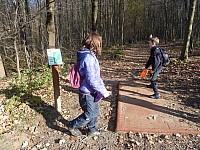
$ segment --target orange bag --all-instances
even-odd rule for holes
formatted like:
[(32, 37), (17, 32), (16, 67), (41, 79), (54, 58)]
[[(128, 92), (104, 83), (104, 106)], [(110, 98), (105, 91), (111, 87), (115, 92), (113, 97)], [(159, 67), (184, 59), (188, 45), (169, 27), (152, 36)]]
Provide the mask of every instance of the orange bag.
[(145, 77), (148, 73), (148, 69), (145, 69), (141, 72), (140, 77), (141, 79)]

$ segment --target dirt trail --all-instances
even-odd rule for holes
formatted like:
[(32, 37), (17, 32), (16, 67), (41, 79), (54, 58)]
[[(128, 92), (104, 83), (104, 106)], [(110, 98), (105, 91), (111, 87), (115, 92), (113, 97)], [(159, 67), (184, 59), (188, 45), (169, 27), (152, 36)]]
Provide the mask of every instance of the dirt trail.
[[(39, 97), (42, 102), (43, 100), (42, 107), (37, 108), (31, 107), (27, 108), (29, 113), (34, 112), (36, 117), (28, 119), (25, 121), (21, 122), (8, 133), (0, 135), (0, 149), (4, 149), (15, 150), (19, 149), (34, 150), (57, 150), (61, 149), (74, 150), (105, 150), (128, 149), (157, 149), (161, 150), (192, 149), (200, 149), (200, 135), (166, 134), (131, 133), (133, 132), (123, 133), (115, 133), (116, 123), (116, 114), (118, 90), (118, 81), (132, 81), (138, 77), (142, 67), (143, 67), (148, 56), (148, 49), (146, 46), (142, 47), (139, 45), (135, 45), (131, 48), (124, 50), (124, 54), (121, 59), (109, 60), (108, 58), (100, 59), (102, 73), (102, 77), (105, 81), (107, 88), (113, 92), (113, 96), (107, 99), (103, 99), (100, 103), (100, 116), (97, 124), (99, 128), (105, 131), (104, 137), (89, 137), (85, 136), (85, 129), (82, 128), (83, 136), (79, 137), (71, 137), (65, 126), (65, 121), (72, 119), (82, 112), (78, 103), (78, 96), (76, 90), (71, 89), (66, 81), (66, 77), (61, 76), (61, 83), (62, 111), (61, 113), (56, 112), (52, 107), (53, 101), (51, 100), (52, 94), (46, 99)], [(174, 100), (174, 103), (170, 107), (174, 109), (179, 109), (190, 112), (190, 113), (199, 114), (199, 102), (194, 100), (195, 99), (199, 98), (199, 87), (200, 77), (199, 72), (191, 73), (184, 70), (186, 68), (195, 70), (196, 68), (194, 64), (200, 63), (194, 60), (199, 60), (199, 56), (197, 57), (193, 57), (192, 62), (187, 64), (181, 63), (183, 64), (174, 63), (168, 68), (166, 68), (160, 76), (158, 83), (160, 88), (166, 89), (170, 90), (169, 94), (164, 95), (166, 99)], [(191, 100), (187, 103), (188, 97), (195, 98)], [(148, 78), (143, 80), (144, 84), (148, 82)], [(190, 88), (185, 89), (185, 85), (190, 85)], [(173, 52), (172, 56), (176, 56), (177, 52)], [(183, 69), (184, 74), (179, 70)], [(184, 77), (185, 78), (176, 79), (179, 77)], [(172, 58), (175, 63), (175, 58)], [(179, 76), (176, 76), (179, 71)]]

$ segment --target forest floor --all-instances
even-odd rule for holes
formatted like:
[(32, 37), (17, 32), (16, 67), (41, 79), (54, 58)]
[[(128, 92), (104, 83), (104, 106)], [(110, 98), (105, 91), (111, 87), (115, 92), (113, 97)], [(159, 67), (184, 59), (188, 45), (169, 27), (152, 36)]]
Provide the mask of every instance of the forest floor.
[[(14, 114), (14, 119), (5, 111), (5, 107), (8, 100), (13, 95), (12, 90), (5, 92), (5, 90), (14, 80), (0, 80), (0, 149), (11, 150), (73, 150), (120, 150), (125, 149), (170, 150), (177, 150), (200, 149), (200, 133), (197, 135), (173, 133), (175, 134), (135, 133), (131, 132), (123, 133), (119, 133), (115, 132), (116, 124), (117, 107), (118, 87), (118, 82), (121, 81), (131, 82), (134, 80), (139, 80), (138, 78), (142, 68), (144, 66), (149, 54), (149, 47), (139, 45), (132, 45), (128, 48), (124, 48), (123, 53), (116, 55), (103, 55), (100, 61), (102, 77), (105, 82), (107, 89), (112, 91), (113, 95), (106, 99), (100, 100), (100, 113), (97, 125), (99, 129), (104, 130), (104, 135), (99, 137), (95, 136), (91, 137), (86, 136), (86, 128), (81, 129), (83, 136), (77, 137), (71, 136), (65, 125), (67, 121), (71, 120), (79, 115), (81, 111), (78, 101), (77, 91), (69, 87), (66, 75), (62, 74), (60, 77), (60, 83), (62, 103), (62, 113), (57, 112), (53, 107), (54, 102), (52, 99), (53, 95), (52, 90), (47, 87), (29, 96), (35, 100), (34, 102), (40, 105), (34, 105), (27, 100), (27, 102), (19, 105)], [(173, 101), (169, 107), (176, 110), (182, 110), (189, 113), (194, 114), (199, 116), (199, 118), (194, 118), (195, 121), (191, 123), (200, 129), (200, 115), (200, 50), (191, 56), (187, 62), (182, 62), (177, 59), (180, 52), (174, 45), (162, 46), (170, 53), (171, 59), (171, 63), (168, 67), (164, 68), (162, 72), (159, 76), (158, 83), (159, 87), (169, 92), (163, 96)], [(149, 82), (149, 77), (141, 81), (147, 83)], [(182, 119), (179, 121), (187, 121), (187, 119)]]

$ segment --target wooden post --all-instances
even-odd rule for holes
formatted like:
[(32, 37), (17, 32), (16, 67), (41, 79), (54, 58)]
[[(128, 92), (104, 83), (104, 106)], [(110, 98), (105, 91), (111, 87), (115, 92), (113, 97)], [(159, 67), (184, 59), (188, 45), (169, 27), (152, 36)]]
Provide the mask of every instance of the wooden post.
[(55, 107), (59, 113), (60, 111), (61, 113), (61, 99), (60, 95), (59, 82), (59, 71), (58, 73), (59, 67), (57, 66), (52, 66), (52, 71), (53, 81), (54, 93)]
[[(47, 8), (47, 21), (46, 19), (47, 31), (49, 44), (49, 48), (55, 48), (55, 32), (54, 15), (54, 5), (55, 1), (53, 0), (46, 0)], [(53, 85), (54, 89), (54, 95), (55, 107), (59, 113), (60, 111), (61, 113), (61, 100), (60, 96), (59, 81), (59, 74), (58, 69), (60, 68), (56, 65), (52, 66)]]

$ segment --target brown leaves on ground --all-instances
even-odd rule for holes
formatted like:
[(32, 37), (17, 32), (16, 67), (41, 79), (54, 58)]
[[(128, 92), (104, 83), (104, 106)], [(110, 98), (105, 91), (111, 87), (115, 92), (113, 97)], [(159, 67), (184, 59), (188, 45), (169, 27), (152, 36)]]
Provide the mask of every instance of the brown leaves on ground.
[[(100, 116), (97, 124), (99, 129), (106, 131), (105, 137), (93, 138), (86, 137), (84, 136), (79, 138), (71, 136), (67, 130), (64, 122), (62, 122), (63, 118), (67, 120), (71, 120), (79, 115), (82, 111), (80, 108), (78, 101), (77, 90), (71, 89), (67, 80), (67, 75), (61, 72), (60, 79), (60, 83), (62, 103), (62, 112), (60, 113), (53, 111), (53, 91), (48, 91), (53, 88), (46, 87), (35, 92), (33, 96), (37, 99), (38, 106), (31, 105), (24, 103), (20, 109), (15, 107), (16, 115), (18, 111), (24, 112), (24, 115), (31, 114), (26, 116), (26, 121), (14, 119), (15, 121), (10, 120), (10, 116), (5, 110), (5, 106), (8, 99), (2, 91), (0, 94), (0, 133), (7, 132), (13, 130), (12, 124), (15, 124), (15, 132), (17, 132), (17, 126), (20, 125), (20, 130), (26, 132), (30, 133), (30, 139), (25, 140), (21, 143), (17, 143), (21, 145), (20, 146), (31, 149), (57, 149), (55, 148), (65, 149), (66, 147), (76, 149), (161, 149), (159, 148), (174, 149), (175, 144), (177, 149), (181, 148), (185, 149), (190, 148), (197, 148), (198, 144), (199, 136), (190, 135), (190, 137), (176, 134), (172, 135), (146, 134), (138, 133), (114, 133), (116, 124), (118, 87), (118, 81), (129, 81), (138, 80), (141, 72), (149, 56), (149, 48), (145, 45), (140, 45), (138, 44), (128, 48), (124, 48), (123, 53), (120, 57), (106, 57), (102, 56), (100, 59), (101, 71), (102, 78), (104, 79), (107, 88), (113, 92), (112, 96), (104, 100), (100, 101)], [(171, 59), (171, 64), (164, 68), (158, 79), (159, 88), (168, 91), (164, 96), (167, 99), (174, 100), (172, 104), (166, 107), (188, 111), (199, 115), (200, 95), (200, 51), (195, 52), (196, 55), (191, 56), (187, 62), (182, 62), (177, 59), (179, 55), (180, 51), (174, 50), (177, 48), (164, 45), (162, 46), (170, 53)], [(0, 83), (1, 90), (10, 84), (6, 81), (1, 80)], [(147, 77), (141, 80), (144, 82), (149, 82), (149, 74)], [(154, 115), (148, 119), (156, 119)], [(24, 123), (17, 123), (22, 121)], [(59, 116), (63, 116), (60, 119)], [(87, 134), (84, 131), (83, 134)]]

